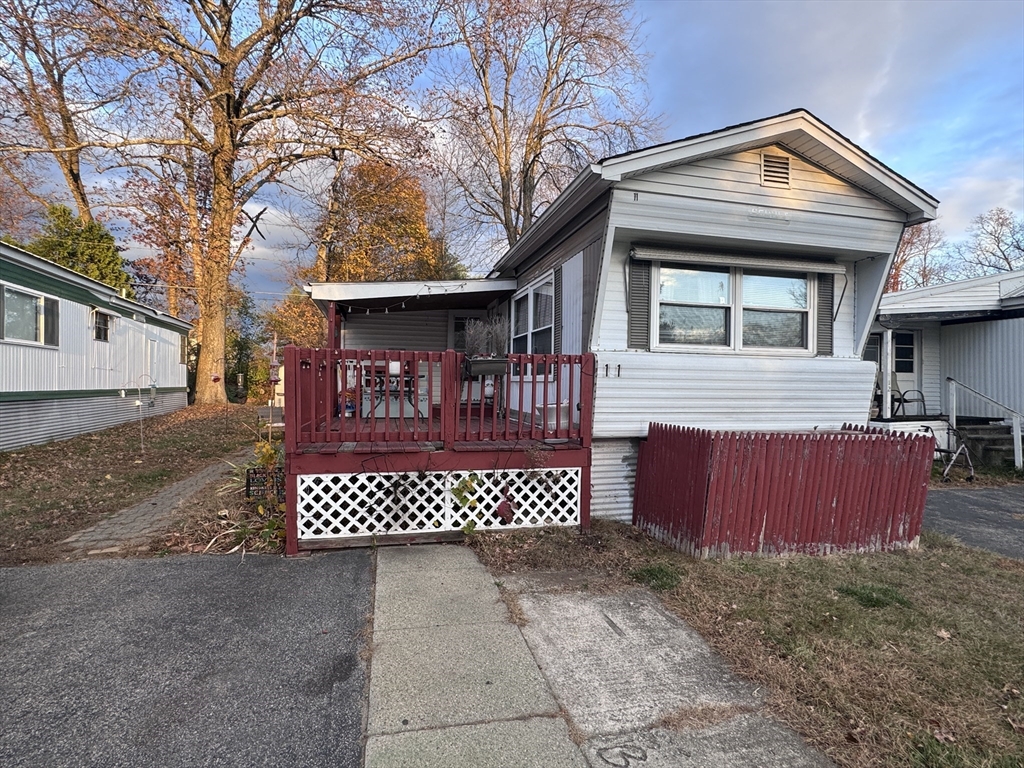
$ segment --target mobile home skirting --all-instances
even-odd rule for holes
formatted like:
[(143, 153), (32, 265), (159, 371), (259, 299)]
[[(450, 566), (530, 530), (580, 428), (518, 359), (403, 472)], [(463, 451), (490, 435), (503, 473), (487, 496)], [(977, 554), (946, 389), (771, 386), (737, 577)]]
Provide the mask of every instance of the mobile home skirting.
[[(133, 389), (123, 399), (116, 393), (70, 398), (61, 397), (27, 400), (6, 400), (0, 403), (0, 451), (9, 451), (28, 446), (50, 442), (104, 429), (140, 418), (140, 408), (134, 404), (139, 398)], [(187, 395), (184, 388), (176, 389), (158, 390), (154, 406), (148, 407), (149, 390), (143, 388), (141, 414), (143, 419), (173, 412), (187, 406)]]

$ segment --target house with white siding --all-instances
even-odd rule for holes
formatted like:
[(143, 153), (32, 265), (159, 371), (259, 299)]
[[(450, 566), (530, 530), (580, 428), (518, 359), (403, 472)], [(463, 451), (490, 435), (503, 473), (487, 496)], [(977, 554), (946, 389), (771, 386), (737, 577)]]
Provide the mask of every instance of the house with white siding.
[[(978, 453), (999, 452), (997, 444), (1009, 441), (1008, 430), (989, 423), (1012, 419), (1012, 413), (1024, 414), (1024, 269), (892, 293), (882, 296), (876, 321), (865, 349), (865, 358), (876, 363), (880, 372), (889, 370), (889, 376), (879, 375), (877, 425), (894, 427), (918, 420), (927, 423), (956, 417), (958, 427), (968, 432)], [(900, 395), (910, 391), (918, 393), (900, 406)], [(980, 437), (988, 432), (991, 445), (984, 445)], [(1005, 453), (1012, 456), (1012, 444)]]
[(187, 405), (185, 350), (190, 324), (142, 304), (122, 297), (115, 289), (15, 247), (0, 242), (0, 450), (6, 451), (107, 428), (128, 421), (171, 412)]
[[(890, 265), (904, 228), (936, 218), (937, 200), (808, 112), (796, 111), (611, 157), (584, 168), (483, 279), (437, 283), (311, 284), (307, 290), (329, 319), (331, 347), (347, 349), (408, 350), (457, 349), (467, 320), (498, 315), (510, 320), (510, 355), (584, 355), (584, 376), (556, 376), (592, 394), (592, 412), (580, 417), (590, 430), (580, 489), (594, 516), (630, 519), (637, 447), (652, 421), (719, 430), (812, 430), (868, 422), (876, 367), (863, 359)], [(536, 418), (541, 397), (579, 415), (579, 395), (552, 394), (549, 380), (542, 390), (517, 377), (518, 362), (493, 382), (507, 420)], [(474, 400), (464, 386), (461, 400)]]

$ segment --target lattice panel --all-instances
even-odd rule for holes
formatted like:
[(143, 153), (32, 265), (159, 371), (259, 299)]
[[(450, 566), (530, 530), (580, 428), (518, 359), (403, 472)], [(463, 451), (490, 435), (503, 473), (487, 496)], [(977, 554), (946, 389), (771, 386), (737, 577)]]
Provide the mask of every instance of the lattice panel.
[(417, 473), (329, 474), (298, 475), (298, 540), (414, 533), (431, 533), (462, 530), (470, 521), (477, 530), (578, 525), (580, 501), (580, 468)]

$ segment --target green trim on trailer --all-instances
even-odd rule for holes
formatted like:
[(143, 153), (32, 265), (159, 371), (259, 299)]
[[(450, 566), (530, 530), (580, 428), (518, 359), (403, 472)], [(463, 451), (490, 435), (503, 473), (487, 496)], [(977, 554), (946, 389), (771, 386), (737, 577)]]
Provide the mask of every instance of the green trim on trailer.
[(0, 280), (13, 286), (19, 285), (32, 290), (84, 305), (98, 308), (123, 317), (131, 317), (138, 314), (143, 316), (146, 324), (151, 325), (186, 335), (189, 331), (177, 324), (150, 316), (140, 305), (139, 312), (134, 312), (129, 308), (114, 305), (99, 295), (87, 289), (25, 267), (12, 261), (3, 258), (0, 254), (2, 265)]
[[(0, 392), (0, 403), (15, 402), (30, 402), (42, 400), (59, 400), (80, 399), (102, 397), (119, 397), (120, 389), (100, 389), (98, 390), (71, 390), (8, 392)], [(187, 392), (187, 387), (157, 387), (157, 393), (162, 394), (182, 392)], [(126, 398), (131, 395), (136, 387), (126, 387)], [(150, 387), (142, 387), (142, 392), (147, 393)]]

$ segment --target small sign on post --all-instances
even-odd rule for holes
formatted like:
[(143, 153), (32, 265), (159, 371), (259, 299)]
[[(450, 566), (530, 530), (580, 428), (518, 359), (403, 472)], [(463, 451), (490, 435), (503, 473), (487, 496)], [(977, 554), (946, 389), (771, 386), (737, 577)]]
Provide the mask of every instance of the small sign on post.
[(286, 499), (285, 494), (285, 473), (282, 467), (267, 468), (263, 467), (255, 467), (246, 469), (246, 499), (250, 500), (271, 497), (276, 498), (279, 503), (284, 503)]

